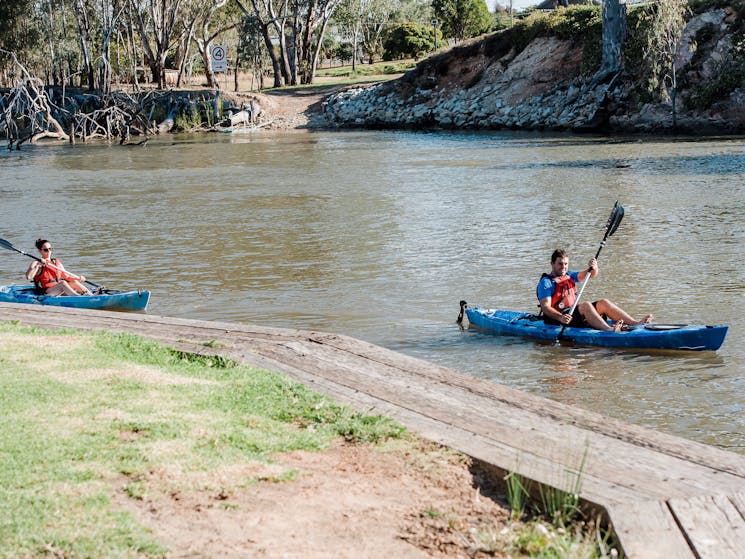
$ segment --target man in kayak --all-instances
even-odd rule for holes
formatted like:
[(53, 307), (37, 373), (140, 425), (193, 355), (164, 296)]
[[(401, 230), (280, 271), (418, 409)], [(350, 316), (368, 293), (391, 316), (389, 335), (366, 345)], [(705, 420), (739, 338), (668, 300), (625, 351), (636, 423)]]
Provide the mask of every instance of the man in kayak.
[(53, 296), (64, 295), (93, 295), (82, 283), (86, 278), (82, 276), (78, 277), (67, 273), (61, 261), (51, 256), (52, 248), (51, 243), (45, 239), (38, 239), (35, 244), (41, 255), (41, 259), (32, 261), (26, 273), (26, 278), (31, 281), (45, 294)]
[[(637, 325), (652, 322), (652, 315), (647, 315), (641, 320), (636, 320), (610, 300), (603, 299), (593, 302), (580, 302), (571, 316), (568, 314), (577, 299), (576, 284), (584, 281), (587, 277), (594, 278), (599, 273), (597, 261), (594, 257), (588, 262), (588, 269), (578, 272), (569, 270), (569, 254), (564, 250), (558, 249), (553, 252), (551, 259), (551, 273), (542, 275), (536, 291), (540, 306), (543, 313), (545, 323), (549, 324), (588, 328), (607, 331), (619, 331), (624, 324)], [(612, 327), (607, 323), (604, 316), (616, 322)]]

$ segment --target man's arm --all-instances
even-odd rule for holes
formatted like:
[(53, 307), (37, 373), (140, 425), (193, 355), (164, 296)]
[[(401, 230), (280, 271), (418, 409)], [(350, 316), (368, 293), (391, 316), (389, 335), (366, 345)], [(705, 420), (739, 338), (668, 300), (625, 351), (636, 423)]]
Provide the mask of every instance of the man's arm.
[(578, 273), (578, 278), (580, 282), (585, 281), (589, 273), (590, 278), (593, 278), (597, 276), (599, 272), (597, 261), (594, 257), (588, 262), (588, 269), (583, 270)]
[(554, 320), (564, 324), (568, 324), (571, 320), (571, 316), (568, 314), (564, 314), (557, 310), (551, 306), (551, 297), (545, 297), (547, 298), (540, 299), (539, 302), (541, 309), (546, 316)]

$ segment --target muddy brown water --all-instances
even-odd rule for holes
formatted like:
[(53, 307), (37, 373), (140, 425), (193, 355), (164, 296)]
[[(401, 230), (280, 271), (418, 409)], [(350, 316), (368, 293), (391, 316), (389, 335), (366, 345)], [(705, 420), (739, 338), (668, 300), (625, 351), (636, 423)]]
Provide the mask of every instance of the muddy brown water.
[[(743, 347), (745, 280), (742, 251), (745, 234), (745, 141), (739, 139), (622, 138), (512, 133), (268, 132), (249, 134), (185, 136), (154, 139), (144, 148), (100, 144), (27, 147), (21, 152), (0, 151), (0, 236), (31, 253), (37, 236), (47, 236), (68, 268), (108, 287), (152, 289), (151, 314), (340, 332), (521, 389), (639, 424), (745, 453), (745, 351)], [(535, 307), (535, 285), (555, 246), (569, 248), (577, 269), (596, 252), (610, 209), (617, 198), (624, 204), (627, 216), (600, 256), (601, 275), (588, 285), (583, 298), (610, 297), (637, 315), (652, 311), (661, 322), (725, 323), (732, 327), (723, 348), (717, 353), (654, 353), (549, 345), (469, 331), (462, 334), (454, 323), (460, 298), (487, 307), (529, 310)], [(21, 283), (28, 258), (3, 250), (0, 254), (0, 284)]]

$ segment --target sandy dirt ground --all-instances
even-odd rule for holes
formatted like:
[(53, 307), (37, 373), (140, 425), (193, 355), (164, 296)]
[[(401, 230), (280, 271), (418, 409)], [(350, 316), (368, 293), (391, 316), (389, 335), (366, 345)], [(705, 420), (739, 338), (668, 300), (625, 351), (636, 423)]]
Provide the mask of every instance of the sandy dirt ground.
[(469, 458), (427, 442), (418, 439), (374, 445), (339, 444), (320, 452), (297, 452), (275, 456), (271, 463), (250, 462), (204, 475), (175, 471), (153, 471), (138, 482), (147, 488), (134, 499), (125, 489), (130, 480), (123, 478), (117, 492), (119, 504), (134, 514), (168, 550), (168, 559), (197, 558), (379, 558), (398, 559), (487, 557), (492, 555), (478, 550), (478, 534), (499, 532), (507, 524), (508, 512), (497, 500), (489, 497), (479, 475), (473, 473)]
[(325, 124), (322, 114), (322, 106), (323, 100), (332, 94), (355, 85), (341, 85), (337, 83), (324, 86), (323, 80), (319, 80), (314, 87), (297, 87), (266, 90), (261, 93), (224, 93), (224, 97), (230, 97), (236, 106), (246, 103), (251, 100), (255, 101), (262, 110), (258, 124), (265, 129), (284, 130), (300, 128), (323, 128)]

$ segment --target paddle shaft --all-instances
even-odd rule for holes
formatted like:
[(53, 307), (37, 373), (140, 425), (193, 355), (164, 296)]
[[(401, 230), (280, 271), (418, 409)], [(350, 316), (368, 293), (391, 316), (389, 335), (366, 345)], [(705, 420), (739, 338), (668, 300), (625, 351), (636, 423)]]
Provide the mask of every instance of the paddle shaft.
[[(591, 268), (588, 268), (586, 277), (581, 286), (575, 301), (568, 314), (571, 316), (574, 312), (585, 288), (591, 278)], [(600, 245), (594, 258), (597, 259), (603, 247), (605, 246), (607, 237), (607, 230), (606, 234)], [(560, 334), (563, 333), (563, 329), (567, 326), (565, 324)]]
[[(77, 280), (81, 280), (81, 277), (71, 273), (50, 263), (44, 263), (42, 259), (28, 253), (15, 247), (10, 243), (4, 239), (0, 239), (0, 246), (16, 252), (23, 255), (27, 256), (37, 261), (58, 271), (63, 272), (67, 274), (71, 277)], [(86, 283), (96, 288), (101, 288), (101, 286), (95, 283), (85, 279), (85, 283)]]
[[(623, 208), (617, 200), (616, 202), (607, 223), (604, 236), (599, 246), (595, 256), (596, 261), (599, 256), (606, 243), (608, 237), (612, 235), (619, 226), (624, 214)], [(587, 269), (587, 275), (568, 314), (571, 317), (575, 311), (584, 290), (591, 277), (591, 269)], [(560, 340), (567, 326), (566, 324), (563, 324), (559, 333), (557, 339)]]

